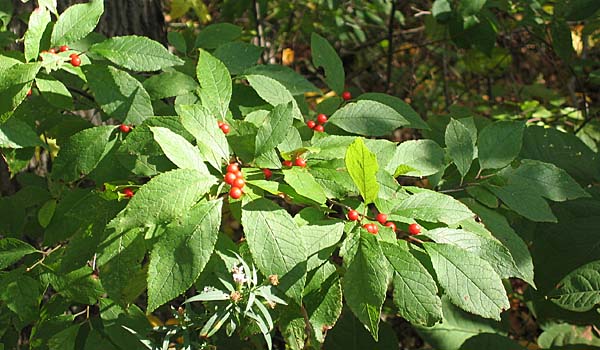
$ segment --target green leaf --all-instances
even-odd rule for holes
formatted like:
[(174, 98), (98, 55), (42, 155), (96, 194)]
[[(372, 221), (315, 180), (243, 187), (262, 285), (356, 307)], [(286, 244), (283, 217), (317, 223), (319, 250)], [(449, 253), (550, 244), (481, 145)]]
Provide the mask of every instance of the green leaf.
[(35, 83), (37, 87), (46, 101), (52, 105), (61, 109), (73, 109), (73, 98), (71, 94), (65, 85), (60, 81), (48, 75), (44, 75), (36, 77)]
[(521, 185), (529, 188), (529, 191), (538, 193), (539, 195), (554, 201), (562, 201), (571, 200), (583, 197), (590, 197), (590, 195), (565, 171), (552, 164), (534, 160), (524, 159), (518, 168), (507, 167), (497, 174), (506, 179), (508, 185)]
[(128, 124), (139, 125), (147, 118), (154, 115), (150, 97), (141, 83), (126, 72), (113, 67), (93, 64), (84, 66), (82, 68), (87, 78), (89, 86), (94, 94), (96, 101), (108, 115), (124, 123)]
[(42, 295), (43, 291), (39, 281), (25, 274), (23, 269), (18, 269), (10, 272), (4, 275), (0, 275), (0, 298), (8, 308), (17, 315), (19, 320), (26, 324), (34, 321), (39, 318), (39, 306), (42, 299)]
[(214, 49), (223, 44), (238, 39), (242, 33), (242, 29), (238, 26), (228, 23), (219, 23), (215, 24), (209, 25), (202, 29), (198, 35), (195, 42), (195, 48)]
[(67, 328), (62, 329), (50, 338), (48, 342), (48, 348), (51, 350), (76, 350), (76, 344), (77, 336), (83, 323), (77, 323)]
[(208, 192), (211, 186), (217, 182), (214, 176), (201, 173), (192, 169), (178, 169), (158, 175), (140, 188), (129, 202), (126, 208), (114, 219), (109, 223), (108, 228), (112, 228), (119, 232), (123, 232), (136, 227), (150, 227), (171, 222), (176, 218), (183, 216), (189, 208)]
[(112, 37), (89, 48), (90, 52), (100, 55), (117, 65), (135, 71), (158, 71), (172, 66), (181, 65), (185, 62), (172, 54), (161, 44), (151, 39), (141, 36), (129, 35), (131, 36)]
[(555, 17), (550, 24), (550, 32), (552, 40), (552, 45), (555, 52), (562, 60), (568, 63), (572, 60), (576, 53), (573, 47), (573, 40), (571, 34), (571, 30), (568, 23), (565, 21)]
[(423, 234), (437, 243), (442, 243), (454, 245), (467, 251), (487, 261), (501, 278), (506, 278), (513, 277), (524, 278), (521, 274), (514, 261), (512, 256), (507, 248), (491, 236), (484, 236), (484, 235), (459, 229), (443, 228), (432, 229)]
[(346, 309), (342, 316), (336, 324), (334, 328), (328, 332), (323, 348), (329, 350), (367, 350), (365, 349), (381, 350), (396, 349), (399, 343), (395, 331), (389, 323), (381, 323), (377, 342), (372, 338), (362, 324)]
[(451, 225), (455, 224), (463, 220), (474, 217), (474, 214), (466, 206), (452, 197), (444, 194), (424, 189), (398, 202), (389, 214), (396, 215), (407, 218), (412, 218), (432, 222), (442, 222)]
[(478, 13), (483, 7), (487, 1), (488, 0), (460, 0), (459, 10), (462, 16), (466, 18), (466, 17), (474, 15)]
[(20, 240), (12, 238), (5, 238), (0, 240), (0, 269), (3, 269), (11, 265), (19, 260), (23, 257), (29, 254), (37, 252), (35, 248), (29, 244)]
[(41, 226), (45, 228), (48, 226), (54, 214), (56, 208), (57, 202), (55, 199), (51, 199), (44, 203), (45, 204), (39, 209), (37, 217), (40, 225)]
[(366, 93), (359, 96), (356, 100), (370, 100), (379, 102), (384, 104), (392, 108), (398, 112), (402, 117), (406, 119), (409, 123), (406, 127), (410, 128), (419, 129), (424, 129), (429, 130), (430, 128), (427, 124), (412, 107), (401, 99), (397, 97), (381, 93)]
[(345, 162), (348, 172), (357, 186), (366, 205), (373, 202), (378, 198), (379, 186), (376, 175), (379, 168), (376, 157), (366, 146), (362, 138), (356, 138), (354, 142), (347, 149), (345, 157)]
[(257, 62), (263, 51), (263, 49), (251, 44), (243, 42), (230, 42), (219, 46), (213, 53), (215, 57), (224, 63), (232, 75), (238, 75), (244, 73), (245, 70), (257, 64)]
[(445, 159), (444, 150), (435, 142), (431, 140), (411, 140), (400, 143), (397, 148), (390, 161), (385, 168), (386, 171), (396, 176), (400, 175), (409, 176), (426, 176), (434, 174), (444, 169), (445, 165)]
[(487, 262), (473, 254), (453, 245), (446, 244), (424, 243), (425, 248), (430, 257), (439, 282), (452, 302), (464, 310), (486, 318), (500, 320), (500, 313), (510, 307), (501, 279)]
[(315, 32), (311, 33), (311, 47), (312, 61), (316, 68), (323, 67), (325, 74), (325, 81), (328, 86), (338, 94), (341, 94), (344, 90), (345, 76), (343, 64), (336, 50), (331, 46), (327, 40)]
[(180, 72), (174, 71), (172, 72), (163, 72), (157, 75), (152, 76), (143, 82), (144, 87), (153, 100), (168, 98), (187, 94), (188, 92), (195, 91), (199, 86), (197, 82), (190, 76)]
[(342, 289), (339, 276), (334, 265), (327, 261), (317, 269), (310, 280), (307, 284), (307, 290), (311, 291), (305, 294), (304, 303), (316, 340), (321, 343), (325, 340), (325, 337), (329, 328), (333, 327), (341, 314), (343, 305), (342, 300)]
[(289, 90), (287, 90), (283, 84), (272, 78), (260, 75), (246, 75), (245, 77), (250, 85), (257, 93), (261, 98), (273, 106), (281, 105), (282, 104), (287, 105), (290, 101), (293, 106), (294, 118), (298, 119), (302, 119), (302, 114), (299, 109), (296, 101)]
[(231, 77), (225, 65), (205, 50), (200, 49), (199, 54), (198, 63), (196, 69), (197, 78), (200, 83), (200, 88), (199, 95), (203, 106), (209, 110), (213, 115), (222, 120), (225, 119), (229, 106), (232, 94), (232, 82)]
[(290, 169), (283, 169), (284, 181), (292, 187), (298, 194), (314, 201), (320, 204), (324, 204), (327, 199), (326, 195), (322, 187), (306, 169), (297, 167), (293, 167)]
[(93, 0), (88, 3), (73, 5), (66, 9), (59, 17), (53, 28), (51, 39), (51, 46), (58, 46), (73, 43), (83, 38), (93, 31), (104, 11), (104, 2), (101, 0)]
[(42, 142), (36, 132), (26, 123), (16, 118), (12, 118), (3, 124), (0, 124), (0, 147), (5, 148), (11, 148), (15, 149), (38, 146), (42, 146)]
[(167, 128), (161, 127), (150, 127), (150, 129), (154, 135), (154, 139), (161, 147), (169, 159), (180, 168), (185, 169), (194, 169), (203, 174), (209, 174), (208, 168), (206, 166), (198, 148), (189, 143), (186, 139)]
[(489, 184), (485, 186), (488, 189), (498, 197), (504, 204), (517, 213), (526, 218), (533, 221), (544, 222), (558, 222), (550, 207), (540, 194), (524, 184), (513, 184), (501, 187)]
[(304, 77), (289, 67), (278, 65), (258, 65), (246, 70), (245, 75), (257, 75), (269, 77), (277, 81), (285, 87), (293, 96), (300, 95), (309, 92), (321, 93), (320, 89), (310, 82)]
[(300, 226), (300, 235), (307, 252), (308, 259), (307, 264), (307, 271), (312, 271), (325, 263), (330, 257), (342, 237), (344, 228), (344, 224), (340, 222), (333, 223), (329, 221), (324, 221)]
[(31, 12), (28, 23), (28, 28), (24, 36), (24, 53), (26, 62), (37, 59), (40, 51), (40, 42), (47, 26), (51, 19), (50, 13), (46, 8), (38, 7)]
[(203, 202), (191, 208), (185, 217), (175, 221), (168, 226), (165, 232), (154, 246), (150, 258), (150, 264), (148, 270), (148, 311), (152, 311), (169, 300), (173, 299), (188, 289), (200, 275), (211, 256), (217, 239), (221, 221), (222, 200)]
[(290, 103), (277, 105), (268, 115), (266, 119), (259, 128), (255, 140), (255, 155), (259, 156), (276, 148), (279, 144), (285, 140), (293, 123), (292, 104)]
[(591, 310), (598, 304), (600, 304), (600, 261), (593, 261), (574, 270), (564, 277), (558, 284), (556, 289), (550, 293), (550, 296), (558, 299), (552, 299), (553, 302), (565, 309), (577, 312), (583, 312)]
[(366, 136), (377, 136), (390, 135), (396, 128), (410, 124), (407, 120), (393, 108), (379, 102), (370, 100), (360, 100), (355, 103), (350, 103), (338, 110), (329, 118), (329, 122), (348, 132)]
[(52, 177), (56, 179), (62, 179), (68, 182), (74, 181), (78, 179), (83, 175), (87, 175), (93, 170), (112, 147), (115, 142), (113, 135), (115, 127), (111, 125), (106, 125), (85, 129), (71, 136), (65, 144), (61, 145), (61, 149), (53, 165), (52, 173)]
[(478, 152), (479, 162), (482, 169), (495, 169), (502, 168), (511, 163), (517, 156), (521, 149), (525, 124), (521, 122), (505, 121), (499, 121), (485, 127), (481, 132), (478, 141)]
[(21, 64), (15, 64), (2, 71), (2, 79), (0, 79), (0, 125), (11, 117), (13, 112), (22, 102), (26, 98), (28, 90), (30, 89), (31, 83), (35, 78), (41, 67), (41, 62), (33, 62), (35, 63)]
[(375, 236), (360, 228), (360, 235), (357, 250), (355, 255), (347, 269), (342, 282), (345, 300), (348, 306), (356, 316), (366, 327), (370, 332), (374, 339), (378, 341), (378, 334), (381, 308), (386, 297), (387, 283), (389, 277), (387, 261)]
[(438, 289), (435, 280), (416, 258), (408, 251), (406, 243), (402, 244), (394, 244), (385, 242), (381, 242), (381, 247), (386, 257), (394, 269), (395, 273), (393, 281), (394, 289), (394, 304), (398, 307), (400, 315), (412, 324), (431, 326), (440, 321), (442, 317), (442, 304), (440, 299), (437, 295)]
[(458, 170), (463, 178), (468, 172), (471, 166), (473, 159), (475, 150), (472, 137), (469, 130), (460, 122), (452, 118), (446, 129), (445, 136), (445, 142), (448, 149), (448, 153), (457, 167)]
[(561, 323), (563, 324), (555, 324), (545, 329), (538, 338), (538, 344), (542, 349), (587, 349), (600, 347), (600, 338), (595, 333), (592, 325), (584, 326), (579, 326), (571, 324)]
[(298, 228), (291, 216), (283, 209), (271, 201), (264, 199), (258, 199), (242, 207), (242, 223), (250, 251), (255, 262), (262, 273), (266, 276), (277, 275), (280, 281), (278, 288), (282, 290), (293, 300), (300, 305), (302, 301), (302, 294), (306, 277), (306, 270), (307, 252), (297, 234)]
[(196, 140), (200, 152), (213, 167), (220, 170), (222, 161), (229, 159), (229, 147), (228, 142), (225, 136), (218, 127), (217, 119), (210, 114), (207, 109), (199, 105), (183, 105), (179, 107), (179, 112), (181, 116), (181, 121), (186, 130), (192, 134)]
[(482, 349), (491, 350), (528, 350), (515, 341), (508, 337), (497, 334), (489, 333), (481, 333), (470, 338), (465, 341), (460, 348), (460, 350)]

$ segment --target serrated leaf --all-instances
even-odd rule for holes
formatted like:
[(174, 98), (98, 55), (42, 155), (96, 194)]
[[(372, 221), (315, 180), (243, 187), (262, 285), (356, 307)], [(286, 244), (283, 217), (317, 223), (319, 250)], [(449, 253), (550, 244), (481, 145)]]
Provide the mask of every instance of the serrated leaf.
[(473, 160), (475, 148), (469, 129), (460, 122), (452, 118), (446, 129), (445, 136), (445, 142), (448, 149), (448, 153), (454, 162), (462, 177), (464, 177), (468, 172), (471, 166)]
[(69, 182), (79, 179), (82, 175), (86, 175), (96, 168), (98, 164), (114, 144), (115, 140), (111, 140), (116, 127), (109, 125), (85, 129), (71, 136), (65, 144), (61, 145), (61, 149), (53, 165), (52, 173), (52, 177), (56, 179), (62, 179)]
[(191, 208), (184, 217), (171, 223), (167, 228), (165, 232), (154, 246), (150, 258), (150, 264), (148, 270), (148, 310), (151, 311), (182, 293), (190, 287), (200, 275), (211, 256), (218, 236), (218, 232), (221, 224), (221, 216), (222, 200), (203, 202)]
[(210, 49), (214, 49), (222, 44), (236, 40), (242, 35), (242, 28), (230, 23), (218, 23), (209, 25), (202, 29), (196, 38), (195, 45), (196, 48)]
[(226, 67), (223, 63), (206, 51), (200, 49), (196, 72), (200, 87), (199, 95), (203, 106), (209, 110), (213, 115), (222, 120), (225, 119), (229, 106), (232, 94), (232, 82), (231, 77)]
[(267, 76), (257, 75), (254, 74), (245, 76), (251, 86), (261, 98), (273, 106), (281, 105), (282, 104), (286, 105), (291, 102), (293, 107), (294, 118), (298, 119), (302, 119), (302, 115), (299, 109), (296, 101), (292, 95), (291, 92), (286, 89), (285, 86), (276, 80)]
[(181, 121), (186, 130), (193, 135), (202, 154), (213, 167), (220, 170), (222, 161), (229, 159), (229, 145), (225, 136), (218, 127), (218, 120), (210, 114), (207, 109), (199, 105), (183, 105), (178, 109), (181, 116)]
[(216, 183), (216, 178), (211, 175), (204, 174), (192, 169), (178, 169), (158, 175), (141, 187), (130, 200), (126, 208), (114, 219), (109, 223), (108, 228), (114, 229), (118, 232), (123, 232), (136, 227), (151, 227), (162, 224), (166, 224), (185, 214), (187, 210), (203, 196), (207, 193), (211, 186)]
[(292, 109), (293, 107), (292, 102), (278, 105), (267, 115), (266, 119), (258, 129), (255, 141), (255, 155), (259, 156), (276, 148), (280, 143), (284, 141), (289, 133), (290, 128), (292, 128), (293, 118)]
[(329, 350), (364, 350), (368, 349), (377, 350), (397, 349), (399, 343), (395, 331), (389, 323), (381, 323), (377, 342), (370, 336), (368, 332), (358, 319), (357, 319), (346, 309), (333, 329), (328, 332), (323, 348)]
[(90, 47), (89, 51), (100, 55), (117, 65), (135, 71), (155, 71), (178, 65), (182, 65), (185, 62), (172, 54), (161, 44), (151, 39), (141, 36), (129, 35), (131, 36), (113, 37)]
[(232, 75), (238, 75), (243, 73), (247, 69), (257, 64), (257, 62), (264, 49), (251, 44), (243, 42), (230, 42), (219, 46), (213, 53), (215, 57), (224, 63)]
[(392, 108), (398, 112), (405, 119), (410, 123), (405, 127), (419, 129), (424, 129), (429, 130), (430, 128), (427, 124), (412, 107), (401, 99), (397, 97), (381, 93), (366, 93), (358, 96), (357, 100), (371, 100), (379, 102), (384, 104)]
[(208, 168), (206, 166), (198, 148), (189, 143), (186, 139), (167, 128), (161, 127), (150, 127), (150, 129), (154, 135), (154, 139), (160, 146), (171, 161), (180, 168), (185, 169), (193, 169), (204, 174), (209, 174)]
[(343, 290), (347, 305), (357, 317), (370, 332), (374, 339), (378, 341), (378, 334), (381, 308), (386, 297), (387, 282), (389, 277), (388, 270), (387, 261), (375, 236), (360, 228), (360, 236), (354, 257), (347, 269), (342, 282)]
[(478, 152), (479, 162), (482, 169), (495, 169), (502, 168), (512, 162), (517, 156), (521, 150), (523, 139), (523, 133), (525, 128), (525, 124), (521, 122), (505, 121), (499, 121), (485, 127), (481, 132), (478, 139)]
[(387, 172), (393, 175), (416, 176), (426, 176), (434, 174), (444, 169), (445, 166), (444, 153), (443, 149), (435, 142), (431, 140), (411, 140), (402, 142), (398, 145), (392, 158), (385, 168)]
[(53, 28), (51, 39), (51, 46), (58, 46), (66, 44), (70, 44), (83, 38), (93, 31), (104, 11), (104, 1), (100, 0), (93, 0), (87, 3), (72, 5), (63, 12), (59, 17)]
[(164, 72), (149, 78), (142, 83), (144, 87), (153, 100), (184, 95), (195, 90), (199, 87), (198, 83), (190, 76), (180, 72), (175, 71), (171, 72)]
[(315, 32), (311, 33), (311, 51), (313, 64), (318, 68), (323, 67), (325, 74), (325, 81), (330, 88), (340, 95), (344, 91), (345, 75), (343, 64), (336, 50), (331, 46), (327, 40)]
[(71, 94), (65, 85), (60, 81), (48, 75), (44, 75), (36, 77), (35, 82), (38, 89), (41, 93), (43, 98), (52, 105), (61, 109), (73, 109), (73, 98)]
[(39, 308), (42, 297), (42, 287), (39, 281), (25, 274), (23, 269), (18, 269), (5, 274), (0, 275), (0, 298), (9, 310), (15, 313), (19, 320), (25, 324), (32, 322), (39, 317)]
[(354, 103), (350, 103), (339, 109), (330, 117), (328, 122), (333, 124), (348, 132), (366, 136), (378, 136), (389, 135), (397, 128), (409, 124), (409, 122), (393, 108), (379, 102), (370, 100), (360, 100)]
[(3, 78), (0, 81), (0, 125), (11, 117), (13, 112), (22, 102), (26, 97), (32, 82), (41, 68), (41, 62), (32, 62), (34, 63), (22, 64), (20, 63), (14, 64), (2, 71)]
[(24, 43), (24, 49), (25, 61), (37, 60), (40, 47), (40, 41), (47, 26), (51, 19), (49, 10), (42, 7), (38, 7), (31, 12), (28, 23), (28, 27), (23, 39)]
[(319, 183), (317, 183), (311, 173), (304, 169), (297, 167), (283, 170), (284, 177), (284, 181), (288, 184), (300, 195), (321, 204), (325, 203), (327, 199), (325, 192)]
[(91, 89), (94, 94), (96, 100), (104, 112), (116, 119), (127, 124), (139, 125), (147, 118), (154, 115), (150, 97), (140, 82), (124, 71), (109, 66), (95, 65), (87, 65), (82, 67)]
[(542, 349), (589, 349), (592, 347), (596, 348), (600, 347), (600, 338), (595, 333), (592, 325), (585, 326), (581, 326), (565, 323), (558, 323), (546, 328), (538, 338), (537, 342)]
[(34, 247), (27, 243), (17, 239), (13, 238), (5, 238), (0, 240), (0, 269), (3, 269), (18, 261), (23, 257), (29, 254), (34, 253), (37, 251)]
[(394, 303), (398, 307), (400, 315), (412, 324), (416, 324), (430, 327), (442, 319), (442, 304), (440, 299), (437, 295), (438, 289), (435, 281), (426, 269), (421, 264), (407, 249), (406, 244), (394, 244), (386, 242), (381, 242), (380, 244), (384, 254), (394, 269), (395, 273), (393, 281), (394, 289)]
[(439, 282), (452, 302), (464, 310), (486, 318), (500, 320), (500, 313), (510, 307), (502, 281), (490, 265), (484, 260), (458, 247), (446, 244), (424, 243), (425, 248), (430, 257)]
[(362, 138), (356, 138), (354, 142), (347, 149), (345, 157), (345, 162), (347, 170), (359, 190), (365, 204), (369, 204), (376, 200), (379, 190), (379, 186), (376, 175), (379, 168), (376, 157), (366, 146)]
[(344, 224), (340, 222), (332, 223), (328, 221), (323, 222), (310, 223), (300, 227), (300, 234), (307, 252), (308, 259), (307, 264), (307, 271), (311, 271), (320, 266), (329, 259), (343, 235)]
[(289, 67), (278, 65), (257, 65), (246, 70), (244, 74), (251, 75), (259, 75), (271, 78), (277, 81), (281, 84), (294, 96), (303, 94), (309, 92), (321, 93), (320, 89), (310, 82), (304, 77)]
[(550, 297), (557, 298), (551, 300), (556, 304), (567, 310), (578, 312), (583, 312), (591, 310), (598, 304), (600, 304), (600, 261), (594, 261), (576, 269), (565, 276), (558, 284), (556, 289), (550, 293)]
[(474, 214), (466, 206), (452, 197), (444, 194), (428, 190), (423, 190), (398, 202), (389, 214), (396, 215), (407, 218), (412, 218), (432, 222), (442, 222), (451, 225), (455, 224), (463, 220), (474, 217)]
[(261, 272), (266, 276), (274, 274), (278, 276), (279, 282), (278, 288), (282, 290), (293, 300), (300, 305), (302, 300), (302, 293), (306, 276), (306, 268), (307, 254), (302, 242), (298, 240), (297, 234), (298, 228), (291, 216), (283, 209), (271, 201), (264, 199), (259, 199), (242, 206), (242, 223), (250, 251), (255, 262)]
[(41, 146), (42, 142), (36, 132), (26, 123), (16, 118), (12, 118), (3, 124), (0, 124), (0, 147), (17, 149), (21, 148), (37, 146)]
[(530, 220), (541, 222), (558, 222), (550, 207), (544, 198), (540, 196), (538, 192), (527, 186), (519, 183), (514, 183), (507, 186), (498, 186), (487, 184), (486, 188), (496, 195), (504, 204), (517, 213)]

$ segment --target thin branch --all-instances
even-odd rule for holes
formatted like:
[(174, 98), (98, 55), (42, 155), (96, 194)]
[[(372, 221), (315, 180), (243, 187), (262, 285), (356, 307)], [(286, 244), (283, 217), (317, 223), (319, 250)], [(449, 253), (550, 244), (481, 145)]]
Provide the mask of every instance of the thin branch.
[(392, 67), (392, 62), (394, 51), (394, 43), (393, 39), (394, 39), (393, 33), (394, 19), (396, 10), (397, 2), (396, 0), (392, 0), (392, 3), (388, 27), (388, 45), (387, 60), (386, 83), (385, 90), (388, 91), (390, 87), (391, 83)]

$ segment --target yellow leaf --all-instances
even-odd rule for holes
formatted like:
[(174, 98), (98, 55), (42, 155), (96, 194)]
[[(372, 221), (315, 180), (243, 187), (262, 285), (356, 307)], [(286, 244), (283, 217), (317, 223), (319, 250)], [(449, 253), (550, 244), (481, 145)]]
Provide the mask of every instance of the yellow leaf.
[(294, 50), (290, 48), (287, 48), (283, 50), (282, 55), (282, 64), (286, 66), (287, 66), (291, 65), (294, 61)]
[(148, 320), (152, 327), (156, 327), (161, 326), (163, 325), (162, 321), (157, 317), (151, 314), (147, 314), (149, 315), (146, 315)]
[(172, 0), (171, 3), (171, 9), (170, 14), (171, 20), (173, 20), (185, 15), (190, 8), (191, 6), (189, 0)]

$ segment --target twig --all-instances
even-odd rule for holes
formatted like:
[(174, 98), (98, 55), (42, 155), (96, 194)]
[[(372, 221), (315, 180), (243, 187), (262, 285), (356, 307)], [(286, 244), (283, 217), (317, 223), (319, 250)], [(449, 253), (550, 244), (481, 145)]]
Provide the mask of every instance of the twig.
[(394, 19), (395, 15), (397, 2), (396, 0), (392, 0), (392, 4), (389, 21), (388, 28), (388, 45), (387, 60), (386, 83), (385, 90), (388, 91), (390, 87), (391, 82), (392, 68), (392, 62), (394, 51), (393, 38), (394, 40), (393, 31)]
[[(260, 5), (257, 0), (253, 0), (253, 5), (252, 10), (253, 8), (254, 19), (256, 24), (257, 38), (257, 46), (262, 47), (264, 46), (264, 40), (262, 23), (261, 22)], [(264, 50), (261, 54), (261, 63), (266, 63), (264, 55)]]
[(31, 266), (26, 269), (27, 272), (31, 271), (33, 269), (37, 266), (43, 263), (46, 257), (47, 257), (51, 254), (63, 246), (60, 244), (55, 247), (49, 250), (45, 251), (37, 251), (40, 252), (42, 254), (42, 258), (36, 262)]

